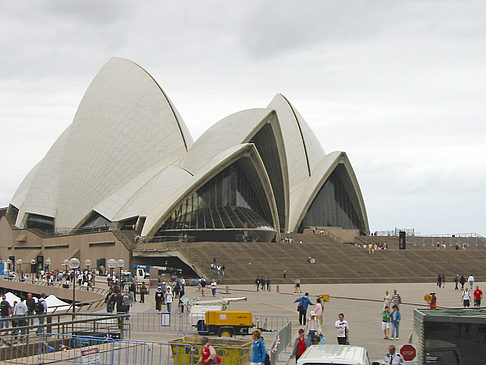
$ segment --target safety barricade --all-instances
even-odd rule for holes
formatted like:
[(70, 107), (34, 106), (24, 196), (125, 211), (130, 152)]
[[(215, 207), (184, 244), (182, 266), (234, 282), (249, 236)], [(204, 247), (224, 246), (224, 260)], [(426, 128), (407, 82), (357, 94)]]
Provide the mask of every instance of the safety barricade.
[(135, 313), (130, 313), (130, 318), (126, 321), (129, 325), (131, 332), (139, 333), (142, 332), (171, 332), (179, 334), (188, 334), (197, 333), (197, 322), (200, 320), (204, 320), (205, 316), (204, 313), (186, 313), (151, 312), (137, 312)]
[[(143, 332), (171, 332), (179, 334), (192, 334), (197, 333), (197, 324), (199, 320), (205, 320), (205, 313), (190, 313), (186, 312), (182, 313), (174, 312), (175, 313), (159, 312), (137, 312), (130, 313), (130, 317), (124, 321), (130, 326), (130, 331), (134, 333)], [(261, 329), (264, 333), (267, 332), (275, 333), (285, 326), (289, 323), (289, 318), (285, 316), (257, 315), (253, 315), (253, 323), (255, 327)]]
[[(169, 343), (133, 340), (119, 340), (95, 337), (68, 335), (46, 334), (37, 345), (36, 353), (30, 356), (18, 357), (8, 362), (12, 364), (46, 364), (51, 363), (113, 365), (131, 365), (135, 364), (154, 365), (194, 365), (199, 360), (203, 346), (198, 343)], [(246, 364), (251, 346), (234, 346), (222, 344), (213, 346), (217, 353), (225, 358), (227, 365), (241, 365)]]

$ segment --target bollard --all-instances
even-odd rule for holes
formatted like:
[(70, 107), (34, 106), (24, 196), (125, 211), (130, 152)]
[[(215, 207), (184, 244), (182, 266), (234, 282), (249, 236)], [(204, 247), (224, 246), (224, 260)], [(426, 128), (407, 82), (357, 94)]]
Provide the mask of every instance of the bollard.
[(279, 293), (279, 285), (277, 285), (276, 288), (276, 292)]
[(226, 289), (225, 294), (230, 294), (229, 291), (229, 286), (226, 286)]

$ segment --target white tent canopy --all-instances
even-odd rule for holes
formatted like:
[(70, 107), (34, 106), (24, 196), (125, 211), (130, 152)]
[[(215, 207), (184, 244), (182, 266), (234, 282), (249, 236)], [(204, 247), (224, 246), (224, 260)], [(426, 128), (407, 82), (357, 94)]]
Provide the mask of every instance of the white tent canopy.
[[(48, 308), (47, 312), (50, 312), (62, 310), (67, 310), (70, 308), (70, 304), (61, 300), (55, 296), (54, 295), (50, 295), (45, 298)], [(5, 293), (6, 299), (10, 304), (12, 307), (15, 301), (20, 302), (20, 297), (19, 297), (14, 294), (10, 292)], [(34, 297), (34, 300), (37, 301), (37, 297)]]

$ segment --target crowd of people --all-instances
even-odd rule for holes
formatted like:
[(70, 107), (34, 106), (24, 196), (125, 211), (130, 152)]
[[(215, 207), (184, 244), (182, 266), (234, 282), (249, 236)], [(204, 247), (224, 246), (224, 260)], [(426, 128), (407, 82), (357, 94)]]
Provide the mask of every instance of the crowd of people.
[(270, 291), (271, 278), (265, 278), (262, 274), (255, 279), (255, 284), (257, 292), (258, 291)]
[[(45, 299), (46, 295), (42, 293), (39, 298), (35, 298), (32, 293), (28, 293), (27, 297), (21, 296), (20, 301), (15, 301), (11, 304), (3, 294), (0, 304), (0, 314), (2, 321), (0, 321), (0, 328), (9, 328), (11, 323), (13, 328), (19, 327), (34, 326), (34, 318), (27, 318), (28, 316), (41, 315), (46, 314), (48, 310), (48, 305)], [(24, 341), (24, 335), (31, 329), (24, 329), (24, 328), (19, 331), (14, 329), (13, 334), (14, 338), (17, 339), (20, 332), (20, 341)], [(42, 326), (45, 322), (45, 317), (38, 317), (38, 324)], [(39, 327), (35, 330), (37, 334), (44, 332), (45, 328)]]
[(387, 250), (388, 248), (388, 244), (385, 242), (381, 243), (374, 243), (366, 244), (354, 243), (355, 247), (367, 249), (369, 254), (374, 254), (375, 250)]

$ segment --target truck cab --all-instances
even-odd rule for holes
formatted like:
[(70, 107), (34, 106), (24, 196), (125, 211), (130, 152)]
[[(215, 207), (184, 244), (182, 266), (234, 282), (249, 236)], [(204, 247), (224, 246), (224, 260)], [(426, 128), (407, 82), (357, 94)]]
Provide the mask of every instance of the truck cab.
[(307, 348), (297, 362), (297, 365), (331, 365), (329, 364), (338, 365), (380, 365), (380, 362), (370, 362), (367, 351), (364, 347), (345, 345), (322, 344), (318, 345), (314, 345)]

